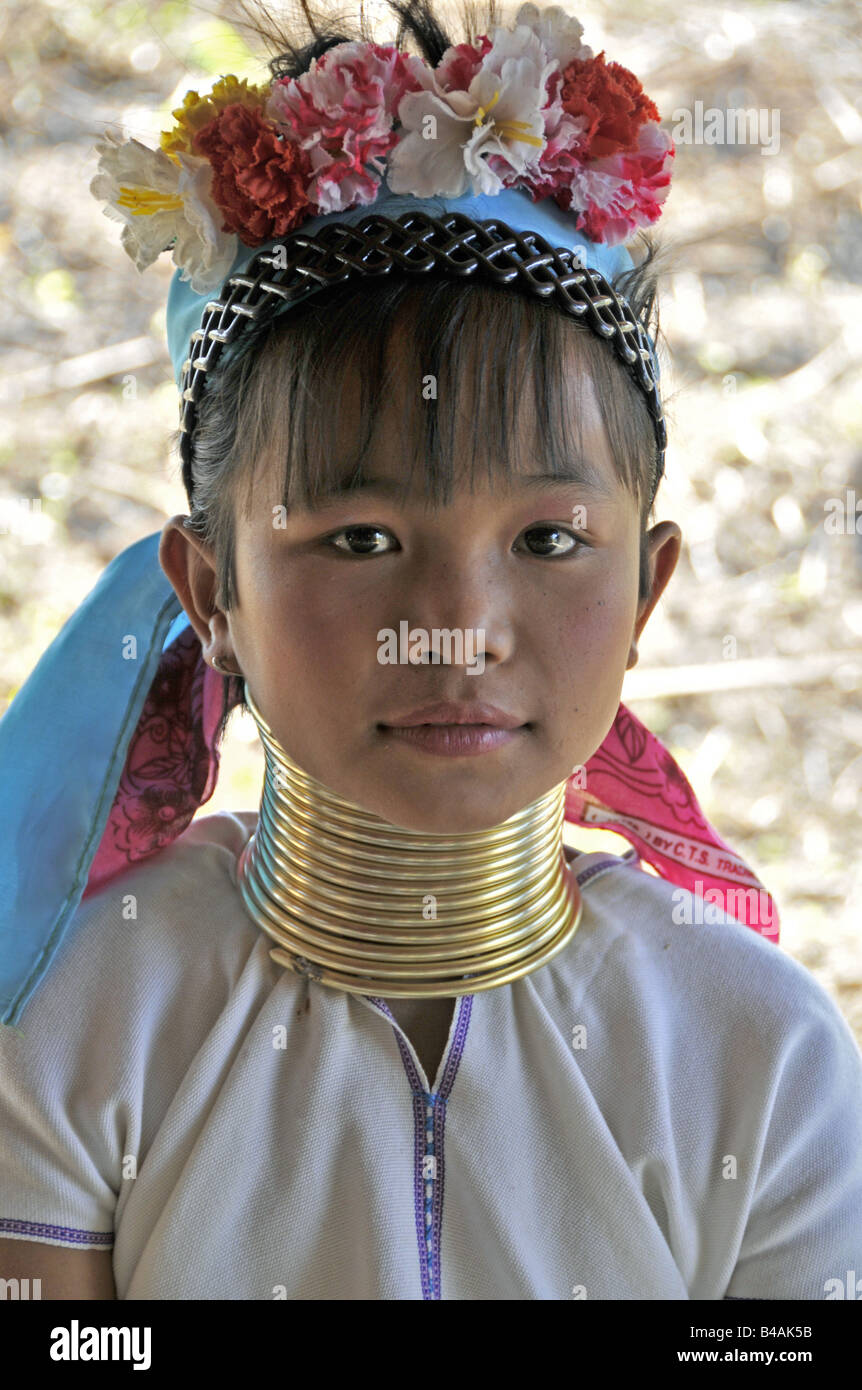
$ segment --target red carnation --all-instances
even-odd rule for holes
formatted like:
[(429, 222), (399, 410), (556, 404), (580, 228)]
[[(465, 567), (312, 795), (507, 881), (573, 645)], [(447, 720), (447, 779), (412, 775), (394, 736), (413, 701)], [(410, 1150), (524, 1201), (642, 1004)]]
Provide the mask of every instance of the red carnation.
[(605, 157), (636, 146), (638, 129), (648, 121), (660, 121), (659, 111), (644, 92), (641, 84), (632, 72), (616, 62), (605, 64), (603, 50), (598, 56), (585, 60), (574, 59), (564, 70), (564, 81), (560, 93), (564, 111), (574, 117), (585, 117), (589, 124), (578, 146), (578, 156), (583, 159)]
[(305, 192), (313, 173), (306, 152), (293, 142), (278, 138), (277, 129), (258, 108), (235, 103), (227, 106), (210, 122), (196, 133), (193, 143), (194, 152), (208, 158), (213, 168), (212, 197), (226, 217), (222, 230), (236, 233), (244, 244), (254, 246), (284, 235), (308, 217), (314, 210)]

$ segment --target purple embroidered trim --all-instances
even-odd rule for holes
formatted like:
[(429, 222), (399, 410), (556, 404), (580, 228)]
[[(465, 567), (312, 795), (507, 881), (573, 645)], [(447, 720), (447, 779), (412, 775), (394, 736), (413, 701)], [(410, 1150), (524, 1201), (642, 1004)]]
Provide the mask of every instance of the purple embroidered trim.
[(414, 1127), (414, 1205), (422, 1284), (423, 1300), (432, 1300), (439, 1295), (439, 1276), (435, 1267), (435, 1250), (430, 1237), (432, 1221), (431, 1200), (426, 1193), (427, 1180), (424, 1172), (425, 1160), (428, 1156), (435, 1158), (434, 1172), (429, 1185), (433, 1193), (437, 1172), (434, 1150), (434, 1133), (431, 1119), (436, 1107), (431, 1095), (420, 1089), (413, 1089)]
[(621, 856), (607, 859), (596, 863), (586, 868), (576, 875), (576, 883), (580, 887), (592, 880), (597, 875), (615, 867), (620, 867), (638, 860), (637, 851), (633, 849)]
[(436, 1157), (435, 1180), (433, 1185), (431, 1235), (432, 1243), (434, 1298), (441, 1299), (441, 1282), (440, 1259), (445, 1168), (444, 1147), (444, 1137), (447, 1106), (464, 1050), (474, 997), (470, 995), (461, 997), (459, 1014), (450, 1050), (446, 1060), (437, 1099), (443, 1102), (440, 1106), (432, 1099), (433, 1108), (434, 1152)]
[(401, 1034), (395, 1025), (396, 1021), (384, 998), (368, 996), (370, 1001), (383, 1011), (392, 1024), (401, 1059), (406, 1072), (411, 1091), (414, 1117), (414, 1209), (416, 1232), (420, 1255), (420, 1270), (423, 1301), (432, 1299), (433, 1295), (429, 1278), (424, 1216), (424, 1192), (423, 1161), (425, 1149), (425, 1114), (427, 1093), (423, 1090), (420, 1078), (411, 1054)]
[[(396, 1039), (412, 1093), (414, 1118), (414, 1211), (419, 1250), (423, 1300), (439, 1300), (441, 1296), (440, 1254), (442, 1229), (445, 1119), (447, 1105), (464, 1050), (474, 995), (460, 996), (458, 1015), (451, 1044), (443, 1066), (440, 1091), (435, 1093), (425, 1091), (410, 1050), (400, 1032), (395, 1028)], [(435, 1161), (430, 1197), (426, 1192), (426, 1180), (423, 1170), (425, 1157), (433, 1157)], [(384, 999), (368, 996), (369, 1000), (381, 1009), (394, 1025), (395, 1020)]]
[(474, 999), (474, 995), (461, 996), (459, 1014), (451, 1046), (445, 1064), (441, 1082), (440, 1096), (447, 1101), (451, 1092), (463, 1052)]
[[(440, 1252), (441, 1248), (445, 1161), (444, 1144), (446, 1109), (464, 1049), (474, 995), (460, 996), (459, 1012), (452, 1041), (444, 1063), (440, 1089), (436, 1094), (425, 1091), (412, 1055), (384, 998), (367, 995), (368, 1000), (382, 1011), (392, 1023), (401, 1058), (412, 1092), (414, 1116), (414, 1202), (417, 1239), (419, 1245), (423, 1300), (439, 1300), (441, 1296)], [(637, 849), (631, 849), (621, 856), (610, 856), (591, 865), (575, 876), (579, 887), (608, 870), (638, 861)], [(430, 1197), (426, 1191), (424, 1161), (429, 1156), (435, 1159)]]
[(0, 1218), (0, 1233), (20, 1234), (54, 1240), (60, 1240), (69, 1244), (89, 1246), (99, 1244), (104, 1246), (106, 1240), (113, 1246), (114, 1232), (96, 1232), (9, 1218)]

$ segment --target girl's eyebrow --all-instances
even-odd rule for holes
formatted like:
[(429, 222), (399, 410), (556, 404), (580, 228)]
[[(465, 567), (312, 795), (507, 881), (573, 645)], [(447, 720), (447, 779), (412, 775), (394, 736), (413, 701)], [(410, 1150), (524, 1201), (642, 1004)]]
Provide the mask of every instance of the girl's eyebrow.
[[(608, 500), (613, 494), (604, 476), (594, 466), (580, 462), (572, 462), (560, 473), (544, 473), (520, 475), (509, 480), (509, 488), (513, 491), (519, 487), (533, 491), (546, 491), (568, 485), (574, 485), (597, 498)], [(399, 496), (402, 492), (402, 485), (394, 479), (365, 475), (351, 482), (345, 480), (332, 484), (306, 503), (303, 510), (317, 511), (359, 493), (390, 498)]]
[(522, 486), (529, 489), (545, 490), (566, 485), (576, 485), (582, 490), (600, 498), (609, 499), (613, 496), (612, 491), (605, 477), (590, 464), (569, 464), (562, 472), (521, 475), (517, 481)]

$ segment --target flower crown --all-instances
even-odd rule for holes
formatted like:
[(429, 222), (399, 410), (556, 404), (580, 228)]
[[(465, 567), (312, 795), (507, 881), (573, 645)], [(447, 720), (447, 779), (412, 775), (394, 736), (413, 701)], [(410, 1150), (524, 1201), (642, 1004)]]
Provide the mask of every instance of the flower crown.
[(394, 47), (368, 42), (341, 42), (328, 50), (299, 78), (283, 77), (258, 87), (229, 74), (218, 81), (208, 97), (189, 90), (169, 132), (162, 132), (158, 151), (107, 132), (98, 145), (99, 171), (89, 186), (107, 216), (125, 223), (121, 243), (141, 272), (167, 249), (196, 294), (208, 293), (225, 281), (241, 244), (253, 247), (297, 229), (309, 218), (375, 202), (384, 172), (390, 192), (424, 197), (498, 193), (504, 188), (524, 189), (535, 202), (548, 197), (578, 217), (574, 226), (592, 240), (614, 246), (658, 218), (670, 184), (674, 142), (659, 126), (660, 114), (632, 72), (582, 44), (583, 25), (559, 8), (523, 4), (512, 27), (448, 48), (436, 66)]

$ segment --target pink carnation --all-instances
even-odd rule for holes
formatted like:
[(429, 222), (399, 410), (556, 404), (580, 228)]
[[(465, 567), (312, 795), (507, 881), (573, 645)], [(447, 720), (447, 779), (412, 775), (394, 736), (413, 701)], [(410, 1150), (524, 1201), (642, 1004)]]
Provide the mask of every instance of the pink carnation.
[(580, 213), (575, 226), (592, 240), (609, 245), (623, 243), (638, 228), (655, 222), (659, 217), (670, 186), (675, 147), (670, 136), (654, 121), (640, 126), (636, 148), (599, 159), (584, 159), (578, 152), (583, 147), (582, 120), (564, 114), (557, 131), (543, 152), (538, 171), (530, 177), (517, 179), (517, 185), (529, 192), (534, 202), (550, 196), (563, 210)]
[(583, 169), (587, 155), (588, 135), (588, 121), (583, 117), (574, 117), (563, 110), (561, 102), (557, 99), (543, 110), (546, 143), (536, 167), (523, 182), (535, 200), (564, 193), (574, 175)]
[(534, 201), (554, 196), (562, 208), (567, 206), (565, 197), (573, 180), (584, 170), (587, 159), (587, 120), (582, 117), (575, 118), (563, 111), (558, 100), (543, 111), (545, 122), (546, 145), (536, 166), (516, 181), (516, 185), (529, 191)]
[[(574, 196), (583, 207), (576, 226), (594, 240), (615, 246), (630, 237), (637, 228), (649, 225), (659, 218), (670, 187), (675, 149), (672, 138), (653, 121), (641, 127), (636, 151), (622, 152), (588, 163), (576, 182)], [(566, 206), (557, 195), (559, 206)]]
[(307, 193), (323, 214), (373, 202), (378, 195), (380, 164), (398, 139), (393, 130), (398, 106), (405, 93), (419, 90), (423, 60), (400, 52), (394, 46), (349, 42), (329, 48), (299, 79), (286, 78), (274, 83), (267, 107), (267, 116), (279, 123), (286, 137), (308, 152), (315, 173)]
[(486, 34), (477, 39), (476, 44), (464, 43), (455, 45), (446, 50), (434, 71), (437, 82), (440, 88), (446, 91), (467, 91), (472, 81), (482, 64), (483, 59), (493, 46), (491, 40)]

